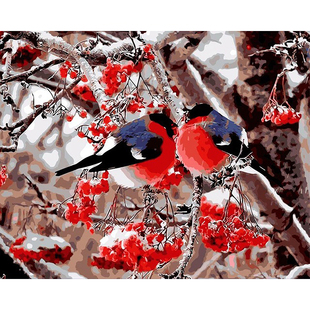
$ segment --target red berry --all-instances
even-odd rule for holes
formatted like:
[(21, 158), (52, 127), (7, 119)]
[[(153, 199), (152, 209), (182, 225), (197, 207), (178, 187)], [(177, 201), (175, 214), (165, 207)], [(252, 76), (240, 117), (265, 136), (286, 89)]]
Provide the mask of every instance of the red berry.
[(68, 67), (69, 68), (73, 67), (72, 66), (71, 62), (67, 61), (65, 61), (64, 65)]
[(109, 124), (111, 121), (111, 119), (109, 115), (106, 115), (103, 119), (104, 124)]
[(84, 74), (81, 79), (82, 82), (87, 82), (88, 80), (86, 76)]
[(104, 179), (108, 179), (109, 173), (110, 172), (106, 171), (102, 173), (102, 178)]
[(155, 56), (153, 54), (149, 54), (148, 57), (148, 59), (153, 61), (154, 59), (155, 61)]
[(151, 44), (147, 44), (144, 48), (144, 52), (148, 53), (149, 52), (151, 48)]
[(162, 242), (164, 239), (164, 234), (159, 234), (156, 239), (158, 242)]
[(62, 68), (61, 66), (59, 70), (61, 78), (66, 78), (68, 73), (68, 69), (67, 68), (62, 66)]
[(69, 114), (66, 115), (66, 119), (69, 123), (70, 122), (72, 121), (74, 116)]
[(143, 67), (143, 63), (141, 61), (139, 62), (135, 65), (133, 72), (134, 70), (134, 72), (138, 72), (142, 71)]
[(80, 138), (84, 138), (85, 136), (85, 135), (81, 130), (80, 132), (79, 130), (78, 135)]
[(70, 74), (70, 78), (74, 79), (75, 78), (77, 77), (77, 73), (75, 71), (71, 71)]
[(87, 116), (87, 112), (84, 110), (83, 110), (79, 112), (79, 116), (82, 118), (86, 118)]

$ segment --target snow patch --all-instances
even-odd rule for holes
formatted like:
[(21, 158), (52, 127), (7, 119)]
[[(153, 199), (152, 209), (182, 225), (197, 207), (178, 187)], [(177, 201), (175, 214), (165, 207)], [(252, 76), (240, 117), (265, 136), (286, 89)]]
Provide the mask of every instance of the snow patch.
[(60, 156), (60, 151), (58, 150), (54, 150), (51, 152), (46, 152), (41, 155), (41, 154), (39, 155), (42, 160), (44, 160), (49, 167), (52, 168), (56, 167), (57, 164), (59, 160)]
[[(112, 247), (117, 242), (122, 241), (122, 242), (127, 239), (131, 236), (133, 235), (137, 235), (137, 232), (133, 231), (125, 231), (123, 227), (119, 226), (115, 226), (112, 231), (111, 234), (104, 237), (100, 240), (100, 246), (107, 247)], [(122, 247), (123, 249), (123, 244)]]
[(55, 133), (53, 134), (47, 139), (46, 140), (47, 145), (51, 145), (56, 139), (58, 135), (59, 134)]
[(26, 248), (36, 252), (40, 251), (40, 249), (38, 248), (54, 249), (56, 245), (63, 249), (68, 246), (71, 248), (70, 244), (60, 237), (56, 236), (51, 236), (49, 237), (33, 233), (32, 231), (28, 230), (27, 231), (26, 236), (27, 236), (22, 245), (16, 246), (14, 247), (26, 247)]

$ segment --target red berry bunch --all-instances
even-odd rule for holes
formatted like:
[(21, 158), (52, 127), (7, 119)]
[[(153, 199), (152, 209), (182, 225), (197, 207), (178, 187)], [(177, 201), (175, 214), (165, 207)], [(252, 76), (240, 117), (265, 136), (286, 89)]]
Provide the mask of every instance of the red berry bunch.
[(81, 131), (79, 131), (78, 135), (82, 138), (86, 136), (87, 136), (88, 140), (89, 143), (100, 142), (103, 144), (111, 132), (115, 131), (118, 127), (111, 119), (109, 115), (105, 115), (100, 119), (95, 121), (90, 124), (86, 132), (84, 133)]
[(79, 70), (74, 69), (72, 66), (71, 62), (67, 61), (65, 61), (65, 63), (61, 66), (59, 70), (61, 78), (66, 78), (68, 74), (69, 73), (70, 73), (70, 77), (71, 79), (75, 79), (77, 77), (78, 71)]
[(8, 177), (8, 174), (6, 172), (6, 166), (4, 165), (1, 166), (0, 175), (0, 187), (5, 183)]
[(91, 180), (81, 179), (79, 180), (77, 188), (77, 192), (81, 198), (82, 197), (92, 195), (99, 195), (103, 193), (107, 193), (109, 191), (109, 187), (108, 178), (109, 174), (106, 170), (102, 175), (102, 179), (89, 179)]
[(161, 181), (157, 182), (154, 186), (161, 190), (166, 189), (166, 190), (170, 190), (171, 185), (178, 186), (180, 183), (183, 177), (186, 173), (182, 164), (179, 160), (176, 160), (175, 164), (174, 165), (162, 179)]
[(96, 102), (96, 100), (89, 86), (85, 84), (80, 85), (78, 84), (73, 88), (72, 92), (83, 100), (86, 101)]
[(297, 112), (293, 109), (290, 106), (289, 108), (282, 106), (279, 105), (274, 108), (269, 109), (269, 111), (264, 113), (264, 115), (261, 120), (262, 120), (262, 122), (270, 121), (275, 124), (278, 125), (293, 124), (298, 122), (301, 118), (301, 113)]
[(153, 60), (155, 59), (155, 55), (153, 54), (151, 50), (152, 46), (151, 44), (147, 44), (144, 48), (144, 57), (148, 60), (154, 61)]
[(56, 264), (60, 263), (64, 263), (70, 259), (73, 253), (70, 244), (60, 237), (53, 237), (55, 236), (48, 237), (28, 232), (27, 235), (17, 239), (15, 241), (10, 247), (10, 251), (16, 259), (19, 259), (24, 262), (28, 262), (32, 260), (40, 261), (40, 259)]
[[(27, 66), (28, 64), (33, 62), (37, 57), (40, 57), (42, 52), (40, 50), (33, 48), (29, 45), (22, 45), (24, 46), (19, 46), (16, 52), (12, 57), (12, 59), (11, 63), (16, 65), (19, 68)], [(6, 58), (2, 59), (2, 63), (5, 63), (5, 59)]]
[(265, 235), (256, 233), (248, 228), (240, 218), (242, 211), (238, 206), (232, 203), (228, 204), (227, 220), (223, 222), (224, 212), (224, 207), (208, 202), (204, 196), (201, 203), (201, 211), (202, 215), (199, 219), (199, 226), (198, 230), (202, 237), (202, 241), (206, 247), (218, 252), (237, 252), (249, 247), (250, 246), (258, 246), (263, 247), (269, 241), (269, 237)]
[(145, 102), (143, 97), (141, 97), (136, 93), (133, 94), (134, 97), (129, 103), (127, 107), (127, 111), (133, 114), (137, 112), (141, 112), (144, 108), (145, 109), (146, 102)]
[(126, 82), (128, 76), (135, 72), (136, 73), (141, 71), (143, 67), (143, 63), (138, 63), (136, 66), (132, 61), (128, 61), (126, 64), (114, 63), (112, 62), (111, 58), (107, 58), (106, 68), (102, 71), (103, 75), (102, 76), (101, 81), (106, 84), (105, 93), (106, 95), (111, 96), (116, 93), (118, 92), (118, 88), (121, 84)]
[(99, 256), (94, 256), (93, 259), (92, 265), (99, 268), (108, 269), (114, 268), (126, 271), (132, 271), (145, 272), (155, 270), (159, 264), (168, 262), (172, 259), (177, 258), (182, 254), (181, 248), (183, 244), (183, 240), (180, 238), (175, 238), (168, 241), (164, 235), (156, 232), (153, 228), (147, 228), (143, 222), (135, 223), (136, 224), (131, 223), (124, 226), (115, 226), (112, 231), (108, 235), (101, 239), (101, 243), (99, 249)]
[(94, 231), (92, 227), (92, 220), (89, 215), (91, 215), (97, 211), (94, 200), (91, 199), (87, 196), (81, 198), (80, 199), (79, 203), (74, 203), (68, 202), (67, 204), (67, 208), (65, 213), (65, 217), (67, 220), (73, 224), (76, 224), (81, 221), (82, 222), (86, 225), (87, 229), (92, 233), (94, 233)]
[(73, 224), (77, 224), (79, 221), (83, 222), (92, 234), (94, 231), (92, 225), (92, 220), (89, 216), (98, 211), (97, 210), (94, 199), (94, 195), (99, 195), (103, 193), (107, 193), (109, 190), (109, 184), (107, 179), (109, 175), (106, 170), (102, 175), (102, 179), (93, 179), (89, 180), (83, 179), (79, 179), (76, 191), (79, 197), (77, 201), (67, 203), (67, 207), (65, 215), (66, 219)]

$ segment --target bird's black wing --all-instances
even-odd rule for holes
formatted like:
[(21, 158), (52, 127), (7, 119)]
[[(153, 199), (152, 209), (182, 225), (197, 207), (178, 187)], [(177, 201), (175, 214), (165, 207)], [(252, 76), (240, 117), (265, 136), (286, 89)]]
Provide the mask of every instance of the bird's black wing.
[(148, 140), (143, 149), (137, 145), (130, 145), (124, 141), (119, 142), (118, 144), (99, 157), (101, 158), (101, 163), (94, 167), (89, 170), (91, 172), (107, 170), (123, 167), (140, 163), (158, 157), (161, 153), (161, 146), (164, 140), (159, 136), (152, 133), (148, 133)]

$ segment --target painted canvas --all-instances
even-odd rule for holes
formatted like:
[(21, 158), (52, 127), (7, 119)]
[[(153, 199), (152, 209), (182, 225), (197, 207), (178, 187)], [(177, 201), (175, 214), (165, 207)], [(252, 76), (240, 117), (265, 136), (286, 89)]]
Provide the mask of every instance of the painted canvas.
[(7, 279), (282, 279), (309, 278), (310, 135), (309, 102), (310, 34), (306, 31), (44, 31), (0, 31), (0, 277)]

